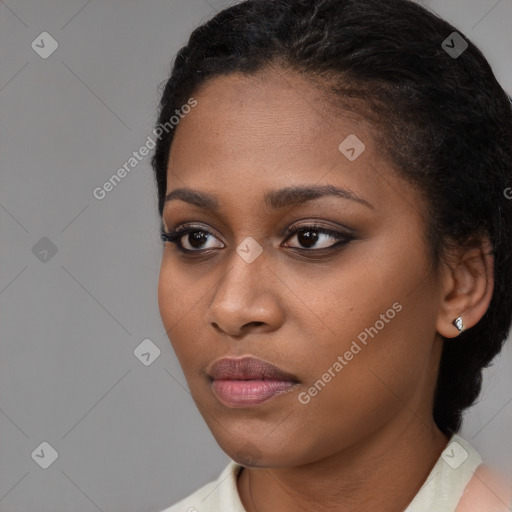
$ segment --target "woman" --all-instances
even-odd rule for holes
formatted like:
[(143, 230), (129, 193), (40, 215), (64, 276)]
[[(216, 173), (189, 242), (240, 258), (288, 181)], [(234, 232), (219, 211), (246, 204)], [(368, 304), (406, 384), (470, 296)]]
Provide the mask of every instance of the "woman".
[(512, 305), (512, 201), (512, 108), (481, 52), (449, 24), (409, 0), (248, 0), (225, 10), (194, 31), (187, 46), (179, 51), (161, 100), (159, 139), (153, 159), (164, 245), (158, 290), (160, 313), (195, 402), (219, 445), (232, 460), (219, 477), (166, 511), (212, 512), (324, 511), (510, 511), (512, 485), (485, 464), (474, 448), (458, 435), (464, 410), (474, 403), (481, 389), (481, 372), (499, 352), (510, 328)]

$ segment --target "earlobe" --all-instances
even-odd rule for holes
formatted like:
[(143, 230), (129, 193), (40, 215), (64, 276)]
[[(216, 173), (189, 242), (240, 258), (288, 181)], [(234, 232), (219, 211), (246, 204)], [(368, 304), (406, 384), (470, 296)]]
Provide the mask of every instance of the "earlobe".
[(446, 264), (442, 278), (442, 294), (440, 308), (436, 326), (439, 334), (446, 338), (455, 338), (462, 332), (472, 327), (483, 317), (489, 306), (492, 296), (494, 285), (494, 258), (490, 241), (486, 238), (481, 240), (481, 244), (477, 247), (473, 246), (459, 254), (458, 259), (450, 265)]

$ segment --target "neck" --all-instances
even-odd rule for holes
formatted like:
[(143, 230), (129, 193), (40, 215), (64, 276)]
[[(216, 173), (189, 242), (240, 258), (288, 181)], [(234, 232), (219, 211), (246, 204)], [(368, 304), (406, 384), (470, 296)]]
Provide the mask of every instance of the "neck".
[(326, 458), (296, 467), (272, 468), (244, 468), (239, 475), (237, 484), (240, 497), (247, 512), (295, 512), (302, 509), (307, 510), (338, 512), (363, 512), (373, 508), (383, 512), (399, 512), (405, 509), (422, 486), (449, 440), (433, 422), (427, 427), (422, 423), (411, 425), (410, 421), (399, 428), (381, 429), (347, 448)]

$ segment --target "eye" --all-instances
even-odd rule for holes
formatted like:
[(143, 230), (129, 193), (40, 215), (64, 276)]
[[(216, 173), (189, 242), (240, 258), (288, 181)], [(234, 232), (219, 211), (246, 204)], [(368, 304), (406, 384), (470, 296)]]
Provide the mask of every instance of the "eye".
[[(295, 247), (299, 249), (309, 249), (313, 248), (316, 250), (329, 249), (335, 246), (342, 245), (349, 242), (353, 238), (348, 234), (344, 233), (321, 226), (316, 224), (291, 227), (288, 231), (288, 235), (291, 235), (286, 240), (296, 238), (299, 243), (302, 247)], [(334, 239), (334, 243), (328, 243)]]
[(216, 246), (203, 246), (210, 239), (215, 239), (211, 232), (198, 226), (185, 225), (169, 232), (161, 231), (161, 241), (173, 243), (183, 252), (196, 252), (213, 248), (222, 248), (225, 246), (221, 243)]
[[(309, 250), (313, 249), (312, 252), (335, 248), (335, 246), (343, 245), (349, 242), (354, 238), (351, 235), (321, 226), (317, 224), (312, 224), (308, 225), (296, 226), (288, 228), (286, 241), (295, 237), (302, 247), (293, 247), (300, 250)], [(174, 230), (167, 232), (161, 231), (161, 241), (174, 243), (181, 252), (188, 253), (205, 251), (209, 249), (220, 248), (225, 248), (221, 241), (216, 245), (204, 246), (208, 242), (217, 240), (215, 236), (208, 230), (199, 226), (187, 225), (183, 225)]]

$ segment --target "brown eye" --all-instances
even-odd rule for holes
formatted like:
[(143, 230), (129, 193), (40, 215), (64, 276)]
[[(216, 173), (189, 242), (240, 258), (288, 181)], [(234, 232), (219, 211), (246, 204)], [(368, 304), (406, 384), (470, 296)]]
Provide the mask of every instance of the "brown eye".
[(350, 236), (346, 234), (317, 225), (308, 225), (291, 228), (289, 235), (291, 235), (287, 240), (295, 238), (300, 246), (295, 248), (304, 249), (312, 249), (316, 250), (332, 248), (340, 242), (345, 243), (351, 240)]
[(206, 229), (192, 226), (182, 226), (177, 229), (169, 232), (162, 232), (161, 237), (162, 241), (176, 244), (178, 248), (184, 252), (197, 252), (214, 248), (223, 248), (224, 246), (221, 242), (219, 246), (205, 246), (205, 244), (211, 240), (215, 240), (217, 238)]

